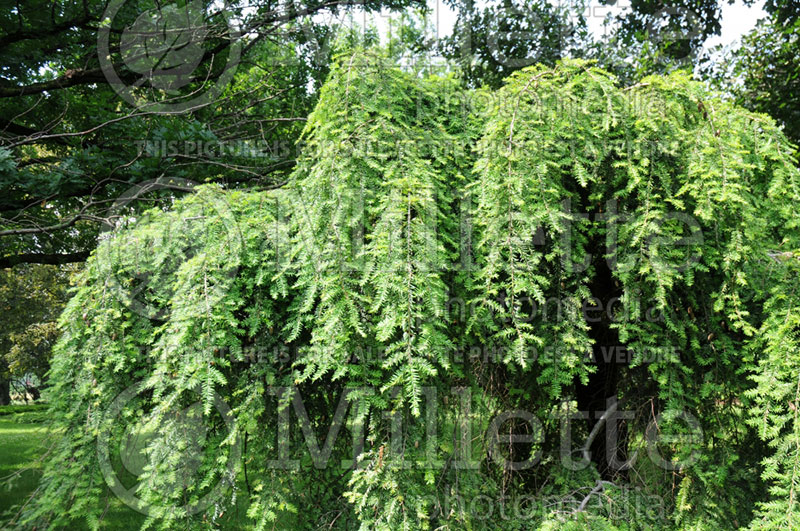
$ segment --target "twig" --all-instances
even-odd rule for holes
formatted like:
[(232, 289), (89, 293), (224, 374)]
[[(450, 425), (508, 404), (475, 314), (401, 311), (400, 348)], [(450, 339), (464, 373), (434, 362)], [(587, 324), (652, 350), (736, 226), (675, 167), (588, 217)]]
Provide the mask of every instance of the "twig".
[(583, 512), (586, 508), (592, 496), (599, 493), (604, 490), (606, 486), (610, 486), (615, 487), (614, 483), (609, 481), (601, 480), (597, 480), (596, 484), (582, 501), (579, 506), (575, 513)]
[(607, 409), (594, 426), (586, 440), (585, 444), (581, 449), (582, 455), (587, 462), (591, 460), (589, 450), (593, 442), (608, 419), (617, 409), (618, 403), (616, 398), (612, 398), (613, 401), (609, 404)]

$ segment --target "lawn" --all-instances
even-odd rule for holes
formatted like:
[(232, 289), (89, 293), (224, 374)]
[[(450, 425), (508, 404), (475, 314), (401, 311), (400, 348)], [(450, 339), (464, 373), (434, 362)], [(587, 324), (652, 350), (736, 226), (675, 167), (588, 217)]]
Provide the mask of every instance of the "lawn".
[(0, 512), (4, 523), (16, 512), (11, 510), (23, 502), (36, 487), (41, 473), (39, 458), (45, 450), (46, 432), (43, 426), (45, 406), (35, 405), (23, 406), (14, 405), (0, 407), (0, 477), (2, 481), (0, 488)]
[[(39, 459), (46, 451), (50, 438), (45, 427), (46, 413), (46, 405), (13, 405), (0, 407), (0, 495), (0, 527), (7, 527), (20, 507), (36, 488), (41, 474), (41, 463)], [(110, 495), (111, 503), (102, 525), (102, 529), (126, 531), (139, 528), (145, 517), (124, 505), (121, 501)], [(235, 514), (224, 518), (223, 529), (244, 529), (245, 525), (235, 520)]]

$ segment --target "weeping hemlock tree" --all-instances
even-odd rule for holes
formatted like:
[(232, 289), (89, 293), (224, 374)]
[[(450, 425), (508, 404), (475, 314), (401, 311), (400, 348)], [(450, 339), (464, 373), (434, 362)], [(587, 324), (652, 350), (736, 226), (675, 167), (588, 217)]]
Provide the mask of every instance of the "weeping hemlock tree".
[(651, 78), (622, 89), (610, 75), (583, 61), (523, 69), (497, 91), (465, 91), (454, 78), (423, 78), (386, 66), (379, 58), (361, 54), (338, 61), (304, 130), (302, 159), (282, 190), (249, 193), (206, 187), (166, 210), (152, 210), (105, 237), (88, 263), (62, 320), (64, 332), (53, 363), (51, 396), (55, 440), (38, 493), (14, 520), (22, 525), (63, 526), (80, 519), (97, 528), (116, 497), (148, 516), (144, 523), (156, 527), (528, 529), (797, 527), (800, 466), (800, 294), (797, 290), (800, 182), (792, 147), (771, 119), (724, 102), (681, 74)]

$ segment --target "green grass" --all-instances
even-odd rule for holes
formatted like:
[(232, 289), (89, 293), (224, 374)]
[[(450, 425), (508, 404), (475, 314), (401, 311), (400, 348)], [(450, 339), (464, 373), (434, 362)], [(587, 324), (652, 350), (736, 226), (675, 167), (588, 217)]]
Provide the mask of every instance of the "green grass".
[[(41, 474), (41, 457), (46, 452), (49, 439), (44, 423), (46, 419), (46, 405), (13, 405), (0, 407), (0, 477), (2, 481), (0, 488), (0, 521), (7, 524), (18, 511), (19, 506), (24, 504), (37, 487)], [(142, 515), (131, 510), (116, 499), (111, 502), (103, 527), (110, 530), (126, 530), (138, 528), (144, 519)]]
[(0, 406), (0, 477), (2, 481), (0, 488), (0, 513), (3, 522), (8, 521), (9, 513), (15, 505), (21, 504), (36, 487), (41, 473), (39, 458), (45, 451), (45, 430), (42, 423), (45, 415), (44, 406), (33, 405), (29, 406)]
[[(37, 487), (41, 474), (41, 465), (40, 458), (46, 451), (49, 439), (44, 423), (47, 414), (45, 405), (13, 405), (0, 407), (0, 479), (0, 528), (4, 528), (17, 512), (20, 505), (24, 503)], [(102, 529), (126, 531), (140, 528), (145, 516), (126, 506), (109, 491), (108, 495), (110, 500), (109, 509), (103, 520)], [(247, 529), (244, 512), (246, 495), (239, 498), (239, 506), (225, 515), (220, 522), (222, 529)], [(79, 521), (72, 529), (80, 529)]]

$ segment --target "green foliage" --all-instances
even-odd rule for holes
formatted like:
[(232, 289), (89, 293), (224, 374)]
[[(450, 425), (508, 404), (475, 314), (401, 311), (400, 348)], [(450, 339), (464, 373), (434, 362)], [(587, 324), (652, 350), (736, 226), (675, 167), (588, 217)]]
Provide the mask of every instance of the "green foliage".
[[(723, 101), (682, 74), (648, 78), (628, 88), (588, 62), (568, 61), (520, 70), (497, 91), (466, 91), (456, 79), (413, 75), (388, 66), (380, 54), (360, 53), (338, 59), (302, 134), (302, 155), (286, 188), (246, 193), (207, 185), (166, 209), (154, 209), (122, 223), (94, 252), (60, 321), (64, 330), (51, 374), (52, 430), (60, 435), (49, 455), (41, 489), (21, 516), (20, 525), (67, 526), (78, 520), (101, 527), (105, 473), (97, 442), (119, 439), (133, 426), (146, 434), (144, 465), (132, 478), (149, 526), (164, 528), (222, 526), (219, 519), (244, 496), (253, 528), (472, 529), (689, 529), (790, 525), (796, 519), (798, 327), (797, 271), (800, 177), (790, 145), (772, 120)], [(565, 466), (571, 449), (592, 444), (591, 424), (572, 422), (572, 436), (564, 430), (586, 388), (607, 399), (597, 379), (609, 366), (586, 355), (618, 343), (633, 352), (631, 363), (620, 363), (611, 393), (632, 416), (625, 424), (624, 454), (641, 454), (630, 470), (611, 473), (595, 457), (587, 467)], [(585, 302), (595, 297), (608, 310), (608, 319), (589, 319)], [(645, 353), (665, 346), (668, 352), (649, 361)], [(300, 430), (285, 429), (289, 417), (300, 417)], [(656, 430), (658, 459), (647, 459)], [(191, 475), (182, 474), (187, 451), (192, 457)], [(511, 441), (505, 433), (525, 433), (527, 441)], [(364, 447), (348, 444), (364, 430)], [(533, 501), (529, 510), (519, 511), (520, 497)], [(335, 436), (343, 425), (352, 437)]]
[(458, 221), (455, 208), (456, 196), (468, 170), (464, 153), (451, 153), (466, 125), (446, 97), (457, 94), (454, 80), (434, 78), (420, 82), (395, 69), (370, 64), (369, 58), (356, 56), (339, 64), (332, 74), (337, 83), (328, 83), (320, 95), (320, 103), (309, 119), (306, 132), (311, 132), (296, 174), (300, 177), (291, 187), (295, 260), (290, 263), (299, 295), (295, 306), (296, 316), (285, 325), (293, 340), (310, 324), (312, 328), (308, 355), (302, 356), (303, 378), (317, 379), (335, 367), (333, 378), (359, 379), (357, 375), (350, 376), (347, 361), (353, 353), (381, 348), (386, 358), (382, 366), (393, 371), (390, 378), (377, 380), (385, 387), (403, 386), (416, 414), (419, 410), (421, 380), (437, 375), (437, 368), (447, 369), (452, 340), (447, 337), (444, 311), (449, 295), (444, 272), (457, 256)]
[[(4, 242), (0, 262), (4, 268), (20, 263), (62, 263), (83, 261), (96, 244), (97, 237), (114, 201), (132, 188), (163, 176), (252, 188), (284, 184), (296, 158), (294, 146), (306, 115), (313, 109), (317, 91), (327, 75), (332, 45), (340, 29), (334, 17), (353, 6), (348, 0), (293, 2), (279, 6), (274, 2), (233, 1), (222, 4), (208, 0), (177, 1), (31, 0), (23, 3), (7, 0), (0, 1), (0, 62), (4, 65), (0, 80), (0, 190), (0, 238)], [(357, 4), (367, 12), (418, 5), (414, 0), (369, 0)], [(140, 207), (138, 200), (127, 206)], [(146, 39), (141, 35), (155, 29)]]
[(68, 298), (67, 290), (70, 274), (77, 269), (71, 266), (24, 265), (13, 269), (0, 270), (0, 309), (4, 315), (0, 328), (0, 381), (7, 394), (12, 380), (20, 385), (13, 386), (16, 391), (23, 391), (21, 382), (32, 377), (38, 380), (37, 384), (43, 384), (49, 367), (52, 348), (60, 333), (56, 325), (56, 321)]
[(796, 256), (783, 257), (789, 262), (783, 276), (778, 278), (765, 305), (768, 311), (768, 316), (763, 323), (758, 341), (754, 342), (757, 364), (751, 377), (756, 386), (747, 393), (753, 399), (748, 423), (757, 430), (759, 438), (769, 442), (772, 453), (764, 461), (764, 478), (770, 481), (770, 499), (762, 503), (751, 527), (760, 529), (797, 527), (800, 523), (800, 507), (797, 496), (797, 478), (800, 473), (800, 423), (798, 419), (797, 407), (800, 399), (800, 338), (798, 334), (800, 327), (800, 303), (797, 292), (797, 276), (800, 271)]
[(595, 44), (601, 64), (613, 66), (615, 71), (626, 74), (634, 71), (638, 78), (648, 74), (669, 72), (677, 68), (690, 68), (705, 63), (709, 57), (702, 55), (702, 47), (708, 38), (721, 34), (722, 3), (715, 0), (633, 0), (630, 4), (630, 9), (621, 10), (615, 19), (611, 39), (607, 43), (600, 42)]
[(743, 44), (733, 57), (733, 75), (741, 77), (744, 83), (735, 90), (738, 101), (745, 107), (769, 114), (785, 127), (785, 134), (796, 144), (800, 143), (800, 128), (797, 123), (800, 118), (797, 95), (800, 88), (800, 70), (795, 59), (800, 51), (800, 18), (783, 16), (779, 12), (770, 20), (761, 21), (757, 27), (743, 39)]
[(487, 86), (498, 88), (506, 77), (519, 69), (539, 63), (553, 65), (558, 59), (583, 54), (578, 44), (587, 44), (586, 23), (578, 3), (555, 4), (538, 0), (505, 0), (501, 2), (487, 2), (479, 4), (470, 0), (448, 0), (447, 3), (458, 15), (452, 35), (443, 38), (440, 45), (444, 55), (458, 66), (465, 80), (472, 86)]

